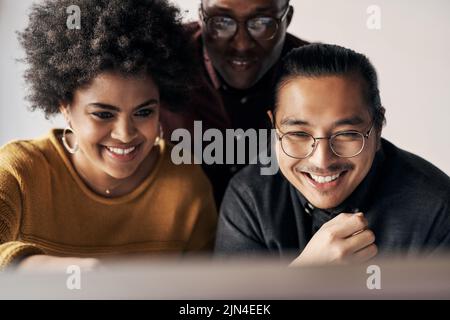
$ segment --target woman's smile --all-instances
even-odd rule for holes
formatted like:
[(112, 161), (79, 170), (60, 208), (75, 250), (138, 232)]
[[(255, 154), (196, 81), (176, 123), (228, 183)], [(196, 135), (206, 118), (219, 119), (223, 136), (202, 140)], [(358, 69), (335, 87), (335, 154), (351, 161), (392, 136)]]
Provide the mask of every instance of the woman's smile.
[(100, 147), (101, 151), (109, 157), (109, 158), (119, 162), (130, 162), (134, 160), (139, 154), (141, 150), (142, 143), (134, 145), (122, 147), (114, 146), (106, 146), (100, 145)]

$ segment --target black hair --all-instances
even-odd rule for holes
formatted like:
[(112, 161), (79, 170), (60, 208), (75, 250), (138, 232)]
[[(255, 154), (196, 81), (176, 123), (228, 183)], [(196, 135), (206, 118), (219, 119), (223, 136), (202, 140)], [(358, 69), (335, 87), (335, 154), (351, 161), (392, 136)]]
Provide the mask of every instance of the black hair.
[(380, 130), (385, 123), (384, 108), (382, 107), (380, 95), (378, 87), (378, 80), (376, 70), (367, 57), (350, 49), (335, 45), (318, 43), (314, 43), (291, 50), (283, 59), (281, 67), (278, 72), (277, 79), (276, 91), (274, 95), (275, 99), (273, 105), (276, 108), (280, 88), (288, 81), (296, 77), (346, 76), (355, 76), (360, 78), (364, 84), (364, 96), (369, 108), (369, 112), (372, 117), (376, 129)]
[[(175, 110), (188, 98), (194, 68), (189, 39), (182, 24), (179, 10), (164, 0), (45, 0), (32, 6), (27, 27), (24, 31), (19, 33), (19, 40), (26, 53), (24, 61), (28, 67), (25, 73), (25, 79), (30, 89), (27, 97), (31, 104), (32, 110), (39, 109), (43, 110), (47, 117), (58, 113), (60, 104), (71, 102), (75, 90), (87, 84), (102, 72), (112, 71), (125, 75), (147, 74), (151, 76), (159, 88), (161, 99), (168, 107)], [(67, 22), (69, 15), (66, 10), (73, 5), (79, 6), (81, 15), (80, 29), (68, 27)]]

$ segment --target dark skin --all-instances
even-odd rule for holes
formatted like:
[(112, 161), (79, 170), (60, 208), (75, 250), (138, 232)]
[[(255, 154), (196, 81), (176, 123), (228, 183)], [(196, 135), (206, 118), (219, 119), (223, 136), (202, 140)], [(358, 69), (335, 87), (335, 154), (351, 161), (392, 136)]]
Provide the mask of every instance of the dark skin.
[(202, 35), (205, 47), (212, 62), (214, 67), (225, 82), (230, 86), (236, 89), (244, 90), (253, 87), (279, 59), (281, 54), (285, 39), (287, 29), (292, 19), (293, 13), (293, 8), (289, 7), (286, 19), (280, 24), (277, 32), (273, 38), (268, 40), (255, 40), (249, 33), (245, 27), (245, 21), (251, 18), (262, 16), (281, 18), (288, 5), (288, 0), (249, 0), (245, 1), (239, 0), (203, 0), (202, 3), (203, 8), (208, 17), (217, 15), (231, 17), (240, 23), (237, 31), (235, 35), (229, 39), (215, 39), (211, 37), (202, 22)]
[[(148, 175), (156, 158), (158, 148), (153, 148), (155, 140), (159, 133), (159, 90), (150, 76), (126, 77), (110, 72), (106, 72), (94, 78), (88, 88), (81, 88), (75, 91), (73, 100), (70, 106), (62, 106), (61, 111), (76, 134), (67, 136), (72, 146), (75, 139), (79, 145), (80, 150), (70, 157), (78, 174), (92, 190), (103, 196), (116, 197), (129, 193), (137, 187)], [(123, 150), (134, 148), (132, 159), (121, 159), (107, 148)], [(110, 189), (110, 194), (105, 194), (105, 189)]]
[[(61, 105), (60, 109), (67, 121), (76, 133), (67, 136), (70, 145), (79, 144), (79, 150), (74, 154), (68, 154), (76, 172), (91, 190), (104, 197), (120, 197), (133, 191), (152, 171), (157, 160), (159, 147), (154, 145), (159, 132), (159, 89), (151, 77), (138, 75), (127, 77), (111, 72), (105, 72), (94, 78), (88, 86), (77, 89), (74, 93), (74, 98), (69, 105)], [(77, 265), (84, 271), (89, 271), (99, 267), (99, 260), (95, 258), (73, 257), (61, 257), (46, 255), (32, 255), (22, 260), (17, 267), (17, 271), (40, 271), (65, 272), (70, 265)], [(128, 158), (123, 155), (117, 155), (117, 149), (125, 150), (131, 148), (135, 148)], [(112, 190), (108, 196), (105, 192), (107, 188)], [(108, 149), (114, 148), (113, 153)]]

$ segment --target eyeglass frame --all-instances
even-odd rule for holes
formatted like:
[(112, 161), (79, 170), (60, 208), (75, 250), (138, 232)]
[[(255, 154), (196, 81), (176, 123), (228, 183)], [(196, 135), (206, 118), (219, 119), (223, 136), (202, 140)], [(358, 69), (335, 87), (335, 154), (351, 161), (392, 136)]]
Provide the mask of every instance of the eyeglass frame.
[[(225, 38), (216, 37), (219, 39), (226, 40), (234, 38), (239, 30), (239, 26), (241, 23), (245, 23), (245, 28), (247, 32), (251, 37), (253, 39), (257, 41), (267, 41), (271, 40), (275, 37), (278, 32), (281, 23), (286, 19), (291, 7), (288, 2), (287, 7), (284, 12), (280, 18), (269, 16), (256, 16), (252, 18), (246, 19), (245, 21), (239, 20), (228, 15), (216, 15), (208, 16), (203, 7), (203, 4), (201, 4), (199, 10), (201, 17), (202, 22), (204, 23), (208, 32), (208, 20), (215, 17), (224, 17), (228, 18), (232, 20), (236, 23), (236, 29), (233, 35)], [(251, 33), (247, 25), (248, 21), (258, 18), (270, 18), (275, 20), (276, 24), (276, 29), (273, 35), (269, 38), (263, 39), (255, 38)]]
[[(293, 133), (297, 131), (292, 131), (284, 133), (278, 128), (274, 128), (282, 134), (279, 136), (277, 132), (277, 137), (280, 142), (281, 148), (286, 155), (292, 158), (297, 159), (305, 159), (311, 156), (317, 148), (318, 144), (318, 141), (323, 140), (328, 140), (328, 145), (331, 150), (333, 154), (341, 158), (352, 158), (358, 156), (363, 151), (366, 144), (365, 142), (369, 137), (374, 127), (374, 123), (373, 121), (369, 129), (365, 134), (356, 130), (351, 130), (339, 132), (336, 133), (327, 137), (316, 137), (306, 132), (302, 132), (312, 138), (313, 138), (314, 142), (313, 147), (310, 153), (309, 153), (304, 157), (294, 157), (288, 154), (284, 149), (283, 145), (282, 140), (286, 135)], [(331, 144), (332, 139), (337, 136), (346, 133), (357, 133), (363, 137), (363, 144), (360, 150), (354, 155), (346, 157), (338, 155), (333, 148)]]

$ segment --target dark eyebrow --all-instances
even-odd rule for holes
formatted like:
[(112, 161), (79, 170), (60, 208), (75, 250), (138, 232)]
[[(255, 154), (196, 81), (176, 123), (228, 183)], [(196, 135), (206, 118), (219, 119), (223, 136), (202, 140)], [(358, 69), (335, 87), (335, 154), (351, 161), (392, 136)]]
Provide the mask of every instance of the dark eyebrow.
[[(333, 127), (337, 127), (346, 125), (350, 125), (355, 126), (361, 124), (365, 122), (362, 118), (358, 116), (354, 116), (354, 117), (347, 118), (336, 121), (333, 125)], [(294, 118), (288, 117), (289, 118), (284, 118), (280, 123), (281, 126), (310, 126), (310, 124), (306, 121)]]
[[(120, 111), (120, 108), (119, 108), (115, 106), (103, 103), (98, 102), (94, 102), (87, 105), (88, 106), (92, 106), (99, 107), (103, 109), (114, 111)], [(133, 108), (133, 112), (134, 111), (146, 106), (155, 105), (159, 103), (159, 101), (155, 99), (151, 99)]]
[(272, 7), (259, 7), (254, 10), (255, 13), (268, 12), (276, 13), (277, 11), (277, 9)]
[(333, 126), (334, 127), (342, 126), (346, 125), (350, 125), (354, 126), (359, 125), (365, 122), (361, 117), (358, 116), (354, 116), (349, 118), (339, 120), (334, 123)]
[[(269, 6), (267, 7), (259, 7), (254, 10), (253, 15), (256, 15), (262, 13), (266, 13), (270, 12), (271, 13), (275, 13), (277, 12), (275, 8)], [(213, 7), (207, 8), (211, 11), (217, 11), (220, 13), (232, 14), (235, 12), (231, 9), (226, 7), (215, 6)], [(206, 7), (204, 10), (206, 11)]]
[(307, 126), (311, 125), (306, 121), (305, 121), (298, 119), (288, 117), (281, 120), (280, 125), (283, 126), (300, 126), (302, 125)]

